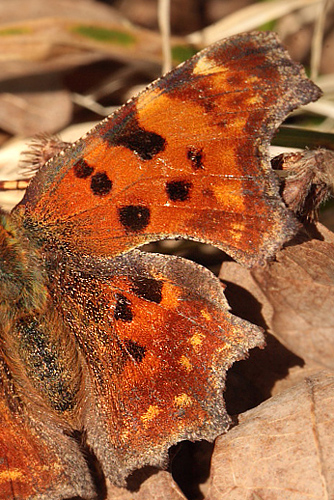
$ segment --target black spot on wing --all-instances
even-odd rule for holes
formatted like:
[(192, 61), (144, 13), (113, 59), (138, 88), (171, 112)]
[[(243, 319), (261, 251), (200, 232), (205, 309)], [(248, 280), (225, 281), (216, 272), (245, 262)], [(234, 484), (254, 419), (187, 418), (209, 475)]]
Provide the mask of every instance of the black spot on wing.
[(135, 359), (135, 361), (140, 363), (143, 359), (145, 356), (146, 348), (142, 346), (138, 343), (132, 340), (128, 339), (124, 341), (127, 352)]
[(157, 304), (161, 302), (162, 298), (162, 291), (163, 283), (153, 278), (140, 277), (132, 278), (132, 285), (131, 289), (138, 297), (143, 298), (149, 301), (157, 303)]
[(140, 205), (131, 205), (120, 208), (118, 211), (119, 213), (119, 218), (120, 222), (127, 231), (134, 232), (139, 232), (145, 229), (148, 225), (150, 221), (150, 211), (148, 207)]
[(162, 136), (154, 132), (146, 130), (139, 125), (137, 117), (136, 111), (132, 110), (128, 114), (119, 124), (116, 129), (112, 128), (109, 130), (105, 131), (102, 137), (112, 146), (124, 146), (137, 154), (143, 160), (150, 160), (165, 149), (166, 141)]
[(99, 196), (104, 196), (110, 193), (110, 192), (112, 188), (112, 182), (109, 178), (107, 174), (104, 172), (99, 172), (92, 176), (91, 181), (91, 189), (94, 195)]
[(78, 178), (85, 179), (89, 177), (94, 171), (94, 168), (89, 165), (82, 157), (81, 159), (80, 159), (74, 163), (73, 167), (75, 176)]
[(160, 135), (153, 132), (146, 131), (143, 129), (137, 129), (137, 130), (126, 135), (122, 139), (122, 145), (133, 151), (139, 155), (142, 160), (150, 160), (156, 156), (159, 153), (164, 150), (165, 146), (165, 139)]
[(116, 303), (114, 311), (114, 317), (116, 320), (120, 320), (124, 322), (131, 322), (133, 318), (132, 310), (131, 307), (131, 303), (124, 295), (120, 294), (116, 294)]
[(170, 181), (166, 183), (166, 191), (168, 196), (170, 200), (175, 201), (185, 201), (189, 199), (190, 197), (190, 191), (192, 187), (192, 183), (185, 181)]

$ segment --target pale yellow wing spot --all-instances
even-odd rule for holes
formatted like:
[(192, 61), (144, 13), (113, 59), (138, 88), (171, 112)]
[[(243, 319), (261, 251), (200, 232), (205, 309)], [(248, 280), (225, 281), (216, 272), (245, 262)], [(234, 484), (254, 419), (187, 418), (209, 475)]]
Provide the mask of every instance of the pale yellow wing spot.
[(205, 75), (219, 73), (223, 73), (225, 69), (226, 72), (227, 70), (221, 65), (219, 65), (214, 61), (206, 57), (201, 57), (196, 64), (193, 69), (193, 74), (198, 75), (196, 74)]
[(191, 372), (193, 368), (193, 367), (189, 359), (184, 355), (182, 355), (179, 360), (179, 362), (184, 369), (188, 372)]
[(218, 347), (217, 353), (221, 354), (224, 353), (227, 355), (231, 350), (231, 346), (228, 344), (223, 344), (225, 345), (221, 347), (219, 349)]
[(252, 96), (246, 100), (247, 104), (250, 105), (260, 104), (264, 101), (263, 100), (261, 96), (262, 95), (257, 94), (257, 95)]
[(259, 82), (260, 79), (255, 75), (251, 75), (253, 76), (250, 76), (245, 79), (245, 83), (250, 84), (254, 84), (258, 82)]
[(244, 231), (245, 227), (243, 223), (241, 222), (236, 222), (232, 224), (231, 225), (231, 231), (233, 231), (233, 238), (234, 242), (238, 242), (243, 236), (244, 238)]
[(193, 403), (193, 401), (191, 397), (184, 393), (180, 395), (174, 397), (174, 402), (175, 406), (180, 407), (188, 407), (192, 405)]
[[(194, 348), (195, 352), (198, 352), (203, 343), (204, 339), (205, 339), (205, 335), (201, 333), (198, 332), (196, 333), (190, 337), (189, 341), (193, 348)], [(201, 313), (204, 318), (209, 320), (212, 317), (204, 310), (202, 310)], [(209, 319), (206, 315), (209, 315), (210, 317)]]
[(161, 409), (156, 405), (151, 405), (147, 408), (149, 409), (141, 416), (141, 420), (143, 421), (144, 426), (147, 426), (151, 420), (153, 420), (161, 411)]
[(210, 321), (212, 320), (212, 317), (210, 313), (204, 309), (201, 310), (201, 315), (203, 316), (205, 320)]
[(14, 469), (10, 470), (7, 470), (0, 473), (0, 484), (4, 482), (16, 481), (20, 479), (23, 479), (23, 472), (18, 469)]

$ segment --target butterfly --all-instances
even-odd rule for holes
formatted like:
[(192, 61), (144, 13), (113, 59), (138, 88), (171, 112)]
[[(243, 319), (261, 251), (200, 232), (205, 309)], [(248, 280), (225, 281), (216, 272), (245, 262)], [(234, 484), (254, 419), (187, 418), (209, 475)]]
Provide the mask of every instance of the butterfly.
[(307, 79), (300, 65), (294, 64), (273, 33), (256, 32), (237, 35), (209, 47), (158, 80), (83, 137), (45, 163), (34, 176), (22, 200), (10, 214), (0, 211), (1, 374), (0, 413), (0, 499), (29, 499), (96, 498), (98, 486), (88, 462), (93, 455), (108, 482), (123, 485), (130, 472), (147, 464), (164, 467), (169, 447), (182, 440), (213, 439), (228, 428), (229, 422), (223, 399), (225, 372), (235, 361), (244, 358), (250, 348), (264, 345), (260, 328), (230, 314), (221, 283), (207, 269), (179, 257), (147, 253), (137, 248), (150, 241), (180, 237), (213, 244), (247, 266), (264, 263), (295, 232), (296, 223), (279, 196), (277, 181), (269, 163), (268, 146), (277, 127), (291, 110), (319, 97), (321, 91)]

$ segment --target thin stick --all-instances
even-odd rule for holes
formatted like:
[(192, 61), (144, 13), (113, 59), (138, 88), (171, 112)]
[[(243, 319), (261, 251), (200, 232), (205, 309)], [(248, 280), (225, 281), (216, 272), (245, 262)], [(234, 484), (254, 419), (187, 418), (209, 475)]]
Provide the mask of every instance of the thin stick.
[(12, 180), (0, 181), (0, 191), (24, 190), (28, 187), (30, 181), (29, 179), (20, 179), (16, 180)]
[(162, 72), (163, 74), (171, 70), (172, 64), (171, 46), (170, 37), (170, 0), (158, 0), (158, 19), (162, 40), (162, 45), (163, 61)]
[(311, 59), (310, 63), (311, 67), (311, 78), (314, 79), (318, 76), (320, 69), (323, 40), (325, 25), (327, 9), (328, 9), (330, 0), (323, 0), (321, 4), (318, 7), (318, 14), (315, 22), (314, 31), (311, 47)]

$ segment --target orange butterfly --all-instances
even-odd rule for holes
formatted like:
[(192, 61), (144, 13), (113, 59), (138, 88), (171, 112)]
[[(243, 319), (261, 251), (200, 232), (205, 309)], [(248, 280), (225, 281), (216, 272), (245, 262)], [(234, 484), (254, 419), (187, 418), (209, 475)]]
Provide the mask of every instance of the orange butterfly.
[(166, 462), (168, 448), (182, 439), (213, 439), (229, 427), (223, 399), (225, 373), (235, 360), (244, 358), (249, 349), (264, 344), (260, 329), (230, 314), (219, 281), (206, 269), (180, 258), (146, 253), (135, 248), (147, 242), (167, 238), (181, 237), (212, 243), (246, 265), (265, 262), (294, 232), (295, 222), (281, 200), (268, 157), (268, 145), (278, 125), (292, 109), (319, 97), (320, 91), (291, 60), (273, 33), (242, 34), (212, 45), (153, 84), (84, 137), (46, 163), (34, 177), (21, 203), (9, 214), (0, 211), (1, 334), (0, 499), (29, 499), (96, 498), (98, 487), (88, 463), (90, 455), (96, 459), (107, 481), (122, 485), (130, 472), (146, 464), (161, 466)]

